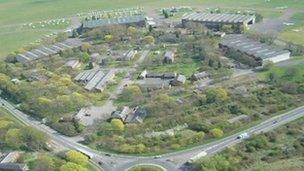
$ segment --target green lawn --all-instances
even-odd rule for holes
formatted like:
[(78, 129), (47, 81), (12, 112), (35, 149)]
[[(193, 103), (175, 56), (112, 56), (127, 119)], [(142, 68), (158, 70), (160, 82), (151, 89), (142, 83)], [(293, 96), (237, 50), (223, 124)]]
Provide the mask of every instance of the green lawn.
[(304, 35), (304, 26), (300, 27), (299, 27), (292, 29), (284, 31), (279, 35), (280, 39), (290, 42), (292, 42), (296, 44), (304, 45), (304, 40), (303, 36), (300, 35)]
[(239, 9), (243, 8), (250, 9), (256, 9), (266, 16), (275, 17), (280, 15), (279, 10), (275, 8), (285, 6), (292, 8), (303, 9), (304, 7), (304, 3), (299, 0), (272, 0), (266, 3), (265, 0), (193, 0), (189, 1), (181, 0), (118, 0), (114, 2), (106, 0), (89, 0), (85, 1), (81, 0), (0, 0), (0, 14), (1, 18), (0, 23), (0, 57), (2, 57), (26, 44), (30, 43), (40, 38), (44, 35), (53, 32), (59, 28), (50, 28), (38, 31), (34, 29), (28, 30), (20, 30), (11, 32), (7, 32), (7, 29), (15, 30), (14, 27), (18, 28), (25, 23), (33, 23), (51, 19), (64, 18), (62, 17), (68, 18), (80, 12), (87, 12), (93, 10), (105, 10), (117, 8), (124, 8), (141, 6), (148, 10), (158, 8), (185, 5), (190, 5), (197, 8), (204, 7), (217, 7), (234, 9), (235, 8)]
[(238, 7), (269, 8), (273, 8), (282, 6), (286, 6), (292, 8), (304, 8), (304, 3), (299, 0), (272, 0), (269, 2), (265, 3), (265, 0), (197, 0), (193, 0), (189, 1), (181, 0), (130, 0), (116, 0), (114, 4), (112, 1), (104, 0), (89, 0), (85, 1), (81, 0), (0, 0), (0, 14), (1, 18), (0, 25), (17, 24), (21, 22), (36, 21), (52, 18), (65, 17), (70, 16), (76, 13), (82, 12), (86, 12), (95, 9), (107, 9), (120, 8), (141, 6), (150, 8), (161, 7), (166, 7), (176, 5), (200, 5), (226, 7)]
[(304, 12), (297, 12), (299, 13), (295, 13), (291, 18), (291, 21), (295, 23), (295, 25), (291, 27), (289, 27), (282, 32), (279, 36), (281, 39), (287, 41), (302, 45), (304, 45), (304, 38), (300, 35), (304, 35)]

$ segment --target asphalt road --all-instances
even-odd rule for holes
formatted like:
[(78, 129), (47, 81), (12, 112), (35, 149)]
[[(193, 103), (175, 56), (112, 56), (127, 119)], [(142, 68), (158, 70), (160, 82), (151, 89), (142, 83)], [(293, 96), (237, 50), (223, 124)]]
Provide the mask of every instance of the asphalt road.
[(27, 115), (17, 109), (12, 105), (3, 99), (0, 99), (0, 101), (7, 110), (11, 112), (14, 116), (23, 122), (27, 125), (34, 127), (44, 132), (49, 135), (54, 143), (65, 148), (77, 150), (91, 157), (91, 160), (98, 165), (98, 163), (103, 170), (108, 171), (122, 171), (127, 169), (133, 166), (141, 164), (152, 164), (159, 165), (169, 171), (180, 170), (187, 170), (187, 167), (184, 165), (187, 160), (203, 151), (207, 152), (207, 155), (212, 155), (230, 146), (232, 146), (244, 140), (236, 138), (242, 133), (247, 132), (249, 135), (258, 134), (262, 132), (266, 132), (280, 126), (304, 116), (304, 106), (297, 108), (293, 110), (269, 119), (259, 124), (241, 132), (213, 142), (208, 144), (195, 147), (194, 148), (172, 153), (165, 154), (161, 156), (147, 157), (109, 154), (91, 149), (88, 147), (74, 141), (74, 139), (61, 135), (52, 129)]

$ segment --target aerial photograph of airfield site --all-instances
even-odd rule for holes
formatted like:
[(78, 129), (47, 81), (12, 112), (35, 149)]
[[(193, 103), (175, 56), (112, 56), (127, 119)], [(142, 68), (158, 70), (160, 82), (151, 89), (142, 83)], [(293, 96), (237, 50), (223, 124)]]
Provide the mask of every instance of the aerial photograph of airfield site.
[(107, 0), (0, 0), (0, 171), (287, 171), (304, 171), (304, 0)]

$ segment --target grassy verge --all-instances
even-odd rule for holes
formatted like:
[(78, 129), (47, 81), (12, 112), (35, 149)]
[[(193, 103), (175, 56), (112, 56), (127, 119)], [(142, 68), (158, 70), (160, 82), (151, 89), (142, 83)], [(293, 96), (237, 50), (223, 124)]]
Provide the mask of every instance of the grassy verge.
[(6, 108), (0, 107), (0, 117), (4, 117), (9, 119), (10, 120), (11, 120), (18, 124), (18, 125), (25, 126), (25, 124), (17, 118), (10, 114), (10, 112), (5, 109)]

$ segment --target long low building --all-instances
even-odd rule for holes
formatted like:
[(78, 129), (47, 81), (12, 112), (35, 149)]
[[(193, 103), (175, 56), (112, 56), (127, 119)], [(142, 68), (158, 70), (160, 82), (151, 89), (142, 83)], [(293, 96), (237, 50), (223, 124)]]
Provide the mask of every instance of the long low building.
[(16, 55), (16, 60), (21, 63), (25, 63), (27, 62), (32, 61), (46, 57), (51, 57), (58, 54), (63, 51), (67, 50), (68, 49), (72, 49), (79, 48), (82, 44), (81, 40), (77, 39), (68, 39), (63, 42), (57, 43), (53, 45), (40, 47), (41, 48), (34, 49), (21, 54)]
[(79, 73), (74, 79), (74, 80), (82, 83), (85, 85), (84, 88), (89, 91), (97, 90), (98, 91), (103, 91), (109, 81), (111, 81), (113, 77), (114, 79), (115, 73), (115, 71), (114, 70), (104, 71), (97, 69), (91, 69), (93, 70), (89, 70)]
[(219, 45), (223, 50), (232, 49), (233, 49), (246, 55), (253, 58), (261, 65), (266, 62), (269, 61), (275, 63), (290, 59), (290, 56), (291, 52), (287, 50), (283, 50), (283, 49), (265, 44), (248, 38), (244, 35), (235, 34), (231, 34), (224, 37)]
[(133, 25), (144, 26), (146, 25), (146, 21), (145, 16), (141, 15), (137, 15), (133, 16), (127, 16), (116, 18), (103, 19), (99, 19), (91, 20), (93, 19), (88, 20), (84, 20), (82, 23), (81, 29), (92, 29), (98, 27), (116, 25)]
[(246, 28), (249, 24), (250, 25), (255, 23), (255, 16), (253, 15), (230, 14), (228, 13), (202, 13), (194, 12), (196, 13), (186, 14), (182, 19), (182, 23), (184, 26), (189, 22), (193, 22), (200, 23), (204, 25), (208, 28), (212, 29), (219, 30), (221, 26), (226, 24), (235, 25), (239, 25), (237, 26), (244, 25)]

